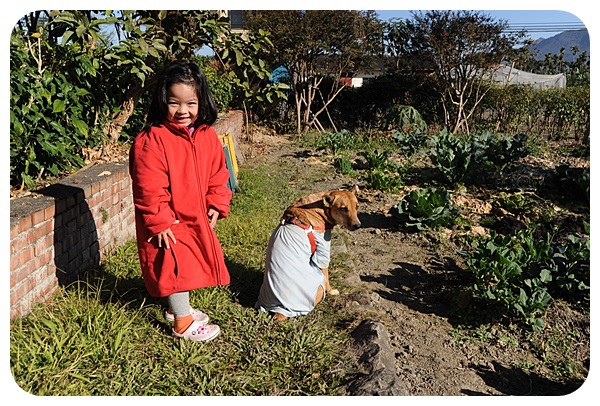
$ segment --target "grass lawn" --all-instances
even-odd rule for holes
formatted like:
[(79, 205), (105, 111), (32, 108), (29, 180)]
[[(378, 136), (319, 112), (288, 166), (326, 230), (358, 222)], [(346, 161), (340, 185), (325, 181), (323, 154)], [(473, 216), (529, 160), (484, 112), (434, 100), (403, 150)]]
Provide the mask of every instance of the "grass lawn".
[(134, 240), (120, 247), (104, 261), (101, 268), (90, 272), (84, 280), (61, 290), (50, 303), (36, 306), (29, 315), (11, 322), (10, 345), (11, 370), (15, 381), (23, 390), (35, 395), (103, 395), (336, 395), (355, 366), (355, 359), (347, 352), (348, 332), (332, 323), (327, 314), (311, 315), (284, 323), (274, 323), (270, 316), (253, 309), (262, 280), (265, 252), (269, 236), (283, 210), (296, 197), (285, 174), (294, 174), (281, 161), (276, 167), (260, 164), (240, 168), (240, 189), (233, 197), (231, 215), (216, 226), (221, 240), (231, 275), (231, 286), (202, 289), (191, 293), (191, 305), (208, 313), (223, 331), (219, 337), (209, 343), (194, 343), (173, 338), (163, 314), (165, 303), (148, 296), (142, 280)]

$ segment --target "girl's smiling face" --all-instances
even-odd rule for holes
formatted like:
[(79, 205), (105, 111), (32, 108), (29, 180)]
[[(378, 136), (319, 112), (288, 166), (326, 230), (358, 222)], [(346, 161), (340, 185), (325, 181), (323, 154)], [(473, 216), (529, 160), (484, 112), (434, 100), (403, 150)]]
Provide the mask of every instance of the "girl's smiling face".
[(178, 83), (171, 85), (167, 92), (167, 103), (168, 107), (167, 112), (167, 119), (171, 122), (185, 127), (190, 126), (195, 122), (198, 116), (199, 102), (196, 90), (194, 87), (184, 83)]

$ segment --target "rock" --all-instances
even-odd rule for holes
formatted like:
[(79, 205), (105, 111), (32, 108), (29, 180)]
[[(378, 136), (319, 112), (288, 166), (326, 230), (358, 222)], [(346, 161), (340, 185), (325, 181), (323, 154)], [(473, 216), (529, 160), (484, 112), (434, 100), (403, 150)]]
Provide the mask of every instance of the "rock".
[(388, 334), (384, 325), (377, 320), (367, 319), (362, 322), (351, 334), (355, 340), (357, 348), (363, 352), (359, 360), (365, 366), (369, 373), (358, 377), (349, 384), (346, 389), (349, 395), (360, 396), (370, 396), (374, 395), (383, 396), (405, 396), (409, 395), (407, 388), (397, 375), (395, 365), (395, 354), (389, 342)]

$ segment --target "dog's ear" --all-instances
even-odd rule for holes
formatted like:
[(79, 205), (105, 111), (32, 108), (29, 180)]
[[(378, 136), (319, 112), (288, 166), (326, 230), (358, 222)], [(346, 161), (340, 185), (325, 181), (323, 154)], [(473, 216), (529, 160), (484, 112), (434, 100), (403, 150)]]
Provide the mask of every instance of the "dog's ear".
[(332, 193), (328, 193), (323, 196), (323, 203), (325, 208), (331, 207), (335, 199), (335, 195)]
[(359, 191), (359, 189), (358, 185), (354, 185), (351, 190), (352, 193), (356, 195)]

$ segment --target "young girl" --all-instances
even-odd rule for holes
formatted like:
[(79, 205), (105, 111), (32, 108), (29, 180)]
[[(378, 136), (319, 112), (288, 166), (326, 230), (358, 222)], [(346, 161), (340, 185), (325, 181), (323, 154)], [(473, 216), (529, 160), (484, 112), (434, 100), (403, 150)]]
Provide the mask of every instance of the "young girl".
[(130, 151), (129, 169), (131, 174), (135, 215), (137, 244), (143, 278), (149, 294), (156, 297), (166, 297), (169, 308), (166, 314), (167, 319), (174, 322), (172, 333), (175, 337), (197, 341), (207, 341), (219, 336), (220, 328), (216, 325), (209, 325), (207, 314), (190, 307), (189, 291), (204, 287), (230, 284), (230, 279), (221, 246), (214, 229), (217, 220), (228, 215), (232, 193), (227, 186), (229, 176), (222, 145), (212, 125), (217, 118), (217, 109), (204, 74), (196, 64), (179, 60), (169, 65), (159, 79), (156, 93), (149, 110), (145, 127), (135, 139)]

